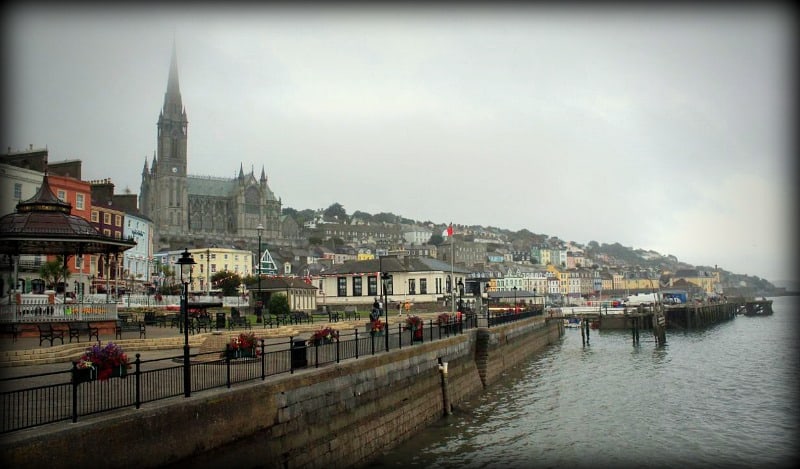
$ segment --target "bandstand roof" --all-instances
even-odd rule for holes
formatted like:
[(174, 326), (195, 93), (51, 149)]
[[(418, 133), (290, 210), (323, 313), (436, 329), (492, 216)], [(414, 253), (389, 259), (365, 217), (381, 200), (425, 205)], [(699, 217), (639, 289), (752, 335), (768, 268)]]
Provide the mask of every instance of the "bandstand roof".
[(104, 236), (86, 219), (71, 214), (72, 206), (56, 197), (49, 185), (46, 173), (36, 195), (26, 201), (19, 202), (15, 213), (0, 217), (0, 254), (16, 255), (25, 254), (50, 254), (59, 255), (108, 254), (123, 252), (135, 246), (136, 242), (131, 239), (125, 240)]

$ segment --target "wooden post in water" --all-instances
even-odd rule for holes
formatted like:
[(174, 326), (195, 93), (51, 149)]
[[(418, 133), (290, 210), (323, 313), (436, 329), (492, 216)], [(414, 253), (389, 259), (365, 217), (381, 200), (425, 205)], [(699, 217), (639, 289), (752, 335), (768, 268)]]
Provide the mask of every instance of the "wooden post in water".
[(587, 321), (584, 316), (584, 326), (586, 330), (586, 341), (587, 345), (589, 344), (590, 336), (590, 321)]
[(582, 317), (580, 326), (582, 341), (582, 345), (586, 346), (586, 337), (584, 329), (584, 322), (585, 322)]

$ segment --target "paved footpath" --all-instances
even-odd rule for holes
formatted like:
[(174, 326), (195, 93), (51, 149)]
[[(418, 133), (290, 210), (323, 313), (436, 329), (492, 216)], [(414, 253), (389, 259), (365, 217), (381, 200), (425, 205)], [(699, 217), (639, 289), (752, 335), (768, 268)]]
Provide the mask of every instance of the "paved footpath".
[[(56, 341), (53, 347), (46, 342), (40, 346), (38, 336), (18, 338), (14, 343), (10, 337), (0, 338), (0, 378), (5, 378), (45, 373), (65, 371), (71, 369), (71, 361), (78, 358), (84, 350), (93, 343), (82, 338), (80, 343), (76, 342), (69, 343), (68, 336), (63, 345)], [(100, 343), (114, 342), (124, 347), (131, 360), (135, 359), (136, 353), (140, 353), (143, 361), (182, 356), (183, 352), (184, 334), (176, 327), (147, 326), (146, 339), (130, 338), (135, 334), (125, 333), (122, 340), (116, 340), (114, 334), (100, 333)], [(341, 331), (358, 328), (362, 332), (369, 319), (357, 319), (329, 323), (323, 322), (285, 325), (273, 328), (265, 328), (260, 324), (254, 324), (251, 330), (259, 338), (264, 338), (266, 345), (285, 343), (288, 348), (290, 337), (307, 339), (314, 331), (329, 325)], [(203, 345), (207, 342), (214, 344), (220, 342), (218, 337), (208, 340), (217, 333), (211, 332), (190, 335), (190, 354), (208, 351)], [(391, 313), (389, 319), (390, 327), (396, 327), (397, 322), (405, 320), (405, 315), (400, 318)], [(438, 313), (420, 313), (424, 321), (435, 320)], [(243, 329), (219, 331), (222, 335), (231, 336), (238, 335)]]

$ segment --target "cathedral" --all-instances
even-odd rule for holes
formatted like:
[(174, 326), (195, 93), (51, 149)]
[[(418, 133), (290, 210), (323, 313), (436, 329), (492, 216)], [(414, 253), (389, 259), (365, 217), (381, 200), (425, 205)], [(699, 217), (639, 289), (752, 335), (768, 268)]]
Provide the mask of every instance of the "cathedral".
[(212, 246), (252, 249), (258, 242), (258, 225), (263, 225), (262, 242), (281, 238), (281, 201), (269, 188), (263, 166), (259, 178), (253, 170), (245, 174), (240, 162), (238, 177), (226, 178), (189, 175), (187, 154), (188, 124), (186, 111), (182, 103), (179, 85), (176, 49), (173, 45), (167, 88), (157, 125), (157, 148), (149, 168), (145, 159), (140, 190), (140, 212), (152, 220), (154, 229), (153, 251), (174, 250)]

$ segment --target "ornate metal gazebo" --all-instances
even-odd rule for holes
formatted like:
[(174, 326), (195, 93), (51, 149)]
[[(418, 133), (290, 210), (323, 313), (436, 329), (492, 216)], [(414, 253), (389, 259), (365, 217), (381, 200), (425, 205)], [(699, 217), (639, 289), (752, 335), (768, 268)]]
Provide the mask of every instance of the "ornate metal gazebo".
[[(18, 265), (20, 255), (63, 255), (65, 270), (70, 257), (99, 254), (105, 257), (107, 267), (111, 256), (115, 256), (137, 245), (132, 239), (119, 239), (103, 235), (85, 219), (71, 214), (72, 206), (56, 197), (49, 185), (46, 172), (41, 187), (31, 199), (17, 203), (16, 212), (0, 217), (0, 255), (8, 256), (12, 259), (14, 284), (15, 288), (18, 282)], [(35, 322), (43, 320), (51, 321), (76, 319), (85, 312), (85, 308), (77, 308), (66, 305), (47, 304), (42, 315), (42, 306), (27, 307), (21, 299), (21, 294), (9, 295), (9, 301), (0, 308), (0, 321), (28, 321)]]

